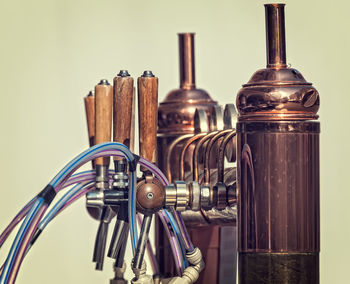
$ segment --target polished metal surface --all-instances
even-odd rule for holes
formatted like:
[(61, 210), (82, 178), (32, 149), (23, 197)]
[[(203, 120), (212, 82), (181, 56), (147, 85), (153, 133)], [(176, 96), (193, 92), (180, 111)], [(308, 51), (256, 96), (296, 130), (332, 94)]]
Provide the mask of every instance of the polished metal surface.
[[(238, 114), (236, 108), (234, 104), (226, 104), (224, 110), (224, 114), (223, 118), (224, 122), (224, 129), (235, 129), (238, 118)], [(236, 160), (236, 139), (231, 139), (228, 143), (225, 149), (225, 155), (229, 163), (230, 162), (235, 162)]]
[(266, 12), (266, 37), (267, 51), (267, 68), (256, 71), (249, 81), (238, 93), (236, 101), (236, 105), (239, 113), (239, 120), (275, 120), (279, 121), (284, 120), (304, 120), (317, 119), (317, 113), (320, 101), (318, 92), (311, 83), (307, 82), (298, 70), (286, 66), (285, 38), (284, 31), (284, 4), (265, 4)]
[(189, 190), (191, 198), (190, 197), (190, 202), (189, 207), (194, 211), (199, 211), (201, 207), (201, 188), (198, 182), (191, 182), (189, 185)]
[(236, 103), (239, 114), (237, 126), (238, 218), (239, 281), (243, 284), (260, 283), (319, 283), (320, 219), (319, 164), (319, 140), (320, 124), (316, 122), (320, 101), (318, 91), (295, 69), (287, 67), (286, 62), (284, 16), (284, 4), (265, 4), (266, 23), (267, 67), (257, 71), (238, 93)]
[(286, 55), (285, 32), (285, 25), (284, 8), (285, 4), (265, 4), (266, 22), (266, 39), (267, 67), (280, 68), (286, 68)]
[(181, 33), (177, 35), (179, 39), (180, 66), (179, 71), (180, 69), (180, 88), (189, 90), (195, 88), (195, 64), (194, 41), (194, 33)]
[(96, 181), (95, 185), (96, 189), (102, 189), (100, 190), (108, 189), (109, 186), (108, 181), (109, 180), (108, 173), (108, 167), (103, 165), (96, 165)]
[(202, 109), (196, 109), (194, 116), (194, 134), (203, 133), (209, 132), (209, 128), (210, 130), (212, 126), (210, 125), (209, 127), (208, 118), (206, 111)]
[(163, 184), (159, 180), (155, 178), (151, 175), (147, 175), (137, 183), (136, 204), (138, 210), (144, 214), (149, 214), (154, 213), (160, 210), (165, 204), (165, 190)]
[[(217, 105), (212, 107), (210, 118), (210, 131), (215, 131), (219, 130), (220, 131), (224, 129), (224, 124), (223, 111), (221, 106)], [(204, 132), (208, 132), (206, 131), (201, 131)]]
[(189, 203), (189, 191), (185, 182), (181, 181), (177, 181), (175, 182), (177, 193), (177, 201), (175, 207), (176, 211), (185, 211)]
[(152, 215), (144, 215), (141, 228), (140, 235), (138, 241), (136, 252), (132, 263), (133, 268), (141, 269), (144, 259), (144, 255), (148, 238), (152, 220)]
[(180, 84), (180, 88), (172, 91), (167, 95), (163, 102), (160, 103), (158, 113), (158, 126), (159, 124), (158, 132), (170, 135), (179, 135), (194, 132), (194, 115), (196, 108), (205, 110), (209, 116), (210, 115), (211, 107), (217, 104), (216, 102), (212, 100), (208, 93), (204, 90), (196, 88), (195, 79), (194, 43), (194, 33), (185, 33), (183, 34), (179, 34), (179, 42)]
[(238, 178), (239, 184), (239, 243), (239, 252), (318, 252), (320, 247), (319, 232), (319, 122), (242, 122), (237, 124), (238, 158), (240, 169)]

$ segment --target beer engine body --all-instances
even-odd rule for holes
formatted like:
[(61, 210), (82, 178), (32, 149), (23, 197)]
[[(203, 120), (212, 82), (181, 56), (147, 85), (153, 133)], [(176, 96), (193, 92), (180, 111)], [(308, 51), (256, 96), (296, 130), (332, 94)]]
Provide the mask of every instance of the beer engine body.
[(320, 219), (319, 170), (319, 140), (320, 124), (316, 121), (319, 104), (319, 96), (317, 90), (312, 87), (297, 70), (287, 67), (285, 55), (284, 4), (266, 4), (267, 68), (257, 71), (248, 83), (244, 85), (237, 95), (237, 106), (239, 114), (239, 121), (237, 125), (238, 208), (238, 229), (239, 277), (240, 283), (319, 283)]

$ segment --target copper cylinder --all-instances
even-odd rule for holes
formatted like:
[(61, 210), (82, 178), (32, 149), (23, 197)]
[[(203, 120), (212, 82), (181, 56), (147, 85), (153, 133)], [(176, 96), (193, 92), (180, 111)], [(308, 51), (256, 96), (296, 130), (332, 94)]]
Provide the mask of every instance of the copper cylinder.
[(266, 35), (267, 67), (275, 67), (277, 68), (286, 67), (286, 56), (285, 33), (285, 25), (284, 8), (285, 4), (265, 4), (266, 22)]
[(184, 33), (178, 35), (179, 37), (180, 69), (180, 88), (188, 90), (195, 88), (195, 74), (194, 41), (194, 33)]
[(319, 139), (320, 125), (316, 120), (319, 106), (319, 96), (317, 91), (297, 70), (286, 66), (284, 26), (284, 4), (265, 4), (266, 18), (267, 68), (257, 71), (237, 94), (237, 106), (239, 114), (237, 126), (238, 212), (239, 283), (319, 283), (320, 219), (319, 180)]

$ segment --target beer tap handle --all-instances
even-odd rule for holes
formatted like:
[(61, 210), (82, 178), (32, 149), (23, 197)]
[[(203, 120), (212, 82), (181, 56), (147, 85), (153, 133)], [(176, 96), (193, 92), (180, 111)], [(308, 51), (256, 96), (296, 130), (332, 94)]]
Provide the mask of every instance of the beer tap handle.
[[(90, 91), (88, 95), (84, 98), (85, 109), (87, 124), (88, 135), (89, 141), (89, 145), (90, 147), (94, 146), (95, 142), (95, 97), (93, 93), (93, 91)], [(92, 161), (92, 168), (95, 168), (95, 161)]]
[[(101, 80), (99, 84), (95, 86), (95, 144), (111, 141), (112, 118), (113, 100), (113, 87), (109, 84), (107, 80)], [(109, 164), (109, 157), (102, 158), (96, 158), (96, 166), (103, 166), (108, 168)]]
[(113, 141), (121, 143), (125, 145), (130, 148), (130, 142), (132, 134), (131, 132), (131, 128), (133, 112), (134, 81), (134, 79), (130, 75), (127, 70), (121, 70), (119, 74), (114, 78), (114, 102), (113, 125)]
[(158, 78), (154, 76), (151, 71), (145, 71), (142, 76), (138, 78), (138, 100), (139, 122), (139, 152), (141, 156), (155, 164), (156, 161), (156, 150), (157, 118), (158, 92)]

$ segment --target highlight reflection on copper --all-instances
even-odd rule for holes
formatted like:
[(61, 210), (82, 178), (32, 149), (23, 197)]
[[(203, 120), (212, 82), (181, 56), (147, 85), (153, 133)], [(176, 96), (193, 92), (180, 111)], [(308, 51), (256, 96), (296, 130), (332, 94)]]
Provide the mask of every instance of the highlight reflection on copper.
[(232, 131), (231, 129), (226, 129), (228, 130), (224, 130), (220, 131), (210, 139), (205, 149), (204, 158), (204, 182), (205, 184), (209, 184), (210, 182), (210, 169), (209, 167), (210, 155), (214, 145), (217, 141), (219, 139)]
[(226, 134), (224, 138), (220, 144), (219, 151), (219, 157), (217, 165), (218, 167), (218, 182), (224, 182), (224, 170), (225, 154), (226, 148), (231, 141), (235, 138), (236, 134), (235, 128), (234, 130), (232, 130), (227, 134)]
[[(186, 142), (182, 149), (180, 157), (179, 168), (180, 169), (179, 176), (179, 180), (185, 180), (185, 173), (184, 168), (185, 156), (186, 152), (190, 145), (199, 139), (208, 134), (206, 133), (200, 133), (198, 134), (193, 136), (189, 139)], [(193, 172), (193, 169), (192, 170)]]
[(218, 131), (214, 131), (201, 138), (196, 145), (194, 150), (193, 159), (193, 167), (192, 165), (193, 171), (193, 181), (199, 181), (199, 152), (202, 147), (204, 144), (206, 142), (218, 133)]
[(289, 283), (298, 284), (319, 283), (319, 221), (319, 136), (320, 126), (318, 122), (312, 120), (317, 119), (320, 100), (317, 90), (295, 69), (287, 67), (286, 62), (284, 16), (284, 4), (265, 4), (266, 23), (267, 67), (254, 73), (248, 83), (243, 86), (237, 95), (236, 105), (239, 113), (237, 128), (238, 217), (239, 282), (244, 284), (267, 283)]

